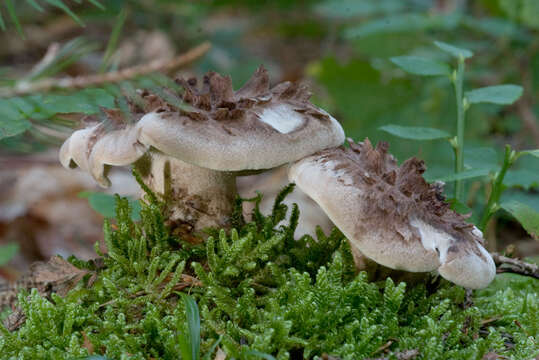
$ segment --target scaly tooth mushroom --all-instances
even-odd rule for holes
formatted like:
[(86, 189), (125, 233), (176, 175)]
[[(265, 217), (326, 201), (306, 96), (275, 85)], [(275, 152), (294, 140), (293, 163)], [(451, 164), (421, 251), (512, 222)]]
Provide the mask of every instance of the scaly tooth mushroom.
[[(167, 195), (170, 220), (196, 232), (210, 226), (226, 226), (233, 209), (233, 200), (236, 193), (235, 177), (249, 171), (270, 169), (300, 159), (317, 151), (342, 144), (344, 140), (344, 130), (333, 117), (309, 102), (310, 93), (304, 87), (288, 82), (282, 83), (270, 89), (268, 74), (261, 66), (249, 81), (238, 91), (233, 91), (231, 79), (212, 72), (205, 75), (202, 88), (196, 87), (196, 79), (178, 81), (185, 91), (178, 100), (190, 105), (191, 109), (180, 109), (155, 94), (142, 92), (143, 107), (131, 104), (133, 121), (125, 121), (120, 111), (106, 110), (108, 127), (102, 124), (75, 132), (62, 146), (61, 157), (64, 166), (75, 163), (91, 173), (99, 184), (106, 187), (110, 184), (106, 176), (106, 167), (135, 164), (145, 181), (154, 191)], [(74, 141), (81, 138), (86, 141)]]
[(465, 217), (452, 211), (442, 197), (439, 187), (427, 183), (422, 177), (425, 167), (423, 162), (415, 158), (408, 159), (399, 167), (394, 158), (387, 152), (388, 144), (380, 142), (375, 149), (367, 138), (363, 143), (355, 143), (349, 139), (350, 148), (340, 147), (324, 150), (296, 162), (289, 168), (289, 179), (315, 200), (349, 240), (357, 263), (360, 263), (360, 253), (378, 263), (393, 269), (415, 272), (427, 272), (437, 270), (441, 276), (461, 286), (474, 289), (486, 287), (494, 278), (496, 270), (491, 256), (482, 246), (482, 235), (478, 229), (465, 221)]

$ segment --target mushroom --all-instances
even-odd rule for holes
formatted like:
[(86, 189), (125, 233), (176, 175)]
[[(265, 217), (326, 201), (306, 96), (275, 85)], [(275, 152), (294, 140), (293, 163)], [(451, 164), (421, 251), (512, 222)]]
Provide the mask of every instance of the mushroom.
[(349, 240), (357, 264), (362, 263), (361, 254), (389, 268), (414, 272), (428, 272), (437, 270), (441, 276), (461, 286), (474, 289), (486, 287), (495, 277), (495, 265), (490, 255), (484, 248), (481, 231), (465, 221), (465, 217), (451, 210), (442, 195), (440, 186), (428, 184), (422, 177), (425, 167), (423, 162), (415, 158), (408, 159), (399, 167), (394, 157), (389, 154), (387, 143), (381, 142), (374, 148), (366, 138), (361, 144), (349, 140), (349, 149), (343, 146), (324, 150), (296, 162), (289, 168), (289, 179), (315, 200)]
[(106, 175), (108, 167), (135, 164), (149, 187), (156, 192), (165, 195), (171, 221), (196, 232), (207, 227), (222, 227), (227, 225), (231, 214), (236, 193), (236, 176), (277, 167), (304, 157), (323, 149), (340, 145), (344, 140), (344, 132), (339, 123), (327, 113), (309, 102), (310, 94), (306, 88), (290, 82), (284, 82), (270, 89), (268, 74), (261, 66), (239, 91), (233, 91), (231, 79), (212, 72), (205, 75), (202, 87), (198, 89), (196, 79), (177, 80), (184, 90), (181, 96), (168, 90), (160, 96), (145, 91), (140, 93), (139, 103), (129, 103), (130, 109), (128, 116), (117, 110), (104, 110), (106, 121), (75, 132), (66, 140), (60, 151), (60, 160), (65, 167), (79, 167), (90, 172), (99, 184), (105, 187), (110, 184)]

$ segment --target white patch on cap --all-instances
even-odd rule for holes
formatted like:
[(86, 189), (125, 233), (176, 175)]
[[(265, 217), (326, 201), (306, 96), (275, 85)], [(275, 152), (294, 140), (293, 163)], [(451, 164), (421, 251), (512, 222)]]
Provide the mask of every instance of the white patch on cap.
[(455, 239), (450, 235), (437, 229), (421, 220), (417, 219), (412, 219), (410, 224), (415, 227), (419, 230), (422, 244), (425, 249), (434, 251), (438, 251), (441, 264), (445, 263), (448, 248), (455, 242)]
[(475, 225), (472, 230), (472, 234), (481, 238), (483, 238), (483, 234), (481, 230), (479, 230)]
[(260, 116), (260, 120), (265, 123), (271, 126), (279, 132), (284, 134), (289, 133), (297, 129), (303, 125), (304, 121), (303, 116), (297, 112), (293, 110), (291, 106), (284, 104), (280, 104), (272, 107), (265, 108)]

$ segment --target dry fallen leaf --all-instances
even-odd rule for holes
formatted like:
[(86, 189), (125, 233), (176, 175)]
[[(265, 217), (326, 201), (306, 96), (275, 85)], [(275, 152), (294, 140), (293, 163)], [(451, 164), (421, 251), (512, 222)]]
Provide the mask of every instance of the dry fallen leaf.
[(91, 355), (94, 353), (94, 347), (87, 335), (84, 331), (82, 331), (83, 339), (83, 347), (87, 349), (88, 350), (88, 354)]
[(53, 256), (47, 263), (39, 262), (32, 265), (30, 269), (29, 285), (35, 284), (37, 286), (31, 286), (30, 288), (36, 287), (41, 295), (50, 295), (51, 292), (54, 292), (61, 296), (65, 296), (89, 271), (84, 269), (79, 269), (59, 256)]
[(20, 309), (16, 309), (4, 320), (4, 324), (3, 324), (8, 331), (14, 331), (24, 324), (26, 317), (22, 312)]
[(494, 352), (487, 352), (482, 358), (482, 360), (497, 360), (508, 359), (507, 357), (500, 355)]
[(216, 354), (215, 359), (213, 360), (225, 360), (226, 358), (226, 353), (220, 348), (218, 348)]
[(40, 262), (32, 264), (28, 273), (15, 283), (6, 285), (0, 287), (0, 308), (7, 306), (14, 308), (13, 313), (5, 320), (4, 324), (8, 330), (13, 331), (20, 327), (25, 322), (25, 315), (21, 313), (19, 309), (15, 307), (15, 303), (19, 290), (29, 290), (36, 288), (40, 296), (49, 297), (52, 293), (56, 293), (60, 296), (65, 296), (70, 290), (74, 288), (77, 284), (90, 271), (83, 269), (79, 269), (61, 257), (59, 256), (54, 256), (47, 262)]

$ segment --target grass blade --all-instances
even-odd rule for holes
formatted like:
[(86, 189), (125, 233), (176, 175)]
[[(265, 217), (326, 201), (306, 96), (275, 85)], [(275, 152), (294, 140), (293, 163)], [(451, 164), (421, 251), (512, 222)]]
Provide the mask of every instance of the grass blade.
[(5, 0), (4, 3), (8, 12), (9, 15), (16, 27), (17, 31), (20, 35), (20, 36), (24, 38), (24, 34), (20, 23), (15, 10), (12, 0)]
[(0, 11), (0, 27), (4, 32), (6, 29), (6, 28), (4, 20), (2, 15)]
[(102, 10), (105, 10), (105, 6), (98, 1), (96, 0), (87, 0), (96, 7)]
[(73, 13), (69, 7), (64, 4), (62, 0), (44, 0), (51, 5), (60, 9), (70, 16), (73, 20), (83, 27), (85, 26), (84, 22), (74, 13)]
[(217, 347), (220, 343), (222, 339), (222, 335), (220, 335), (218, 339), (215, 342), (210, 349), (206, 354), (203, 359), (204, 360), (211, 360), (211, 357), (214, 352), (215, 351)]
[(200, 356), (200, 319), (199, 310), (197, 305), (194, 299), (191, 296), (185, 295), (183, 297), (186, 309), (186, 313), (189, 332), (188, 336), (190, 344), (190, 352), (192, 360), (198, 360)]
[(109, 64), (110, 59), (117, 47), (118, 42), (123, 26), (127, 17), (127, 11), (123, 8), (118, 15), (111, 33), (103, 58), (99, 71), (101, 73), (105, 72)]
[(38, 3), (34, 0), (26, 0), (27, 3), (32, 7), (37, 10), (41, 12), (43, 12), (45, 11), (43, 7)]

